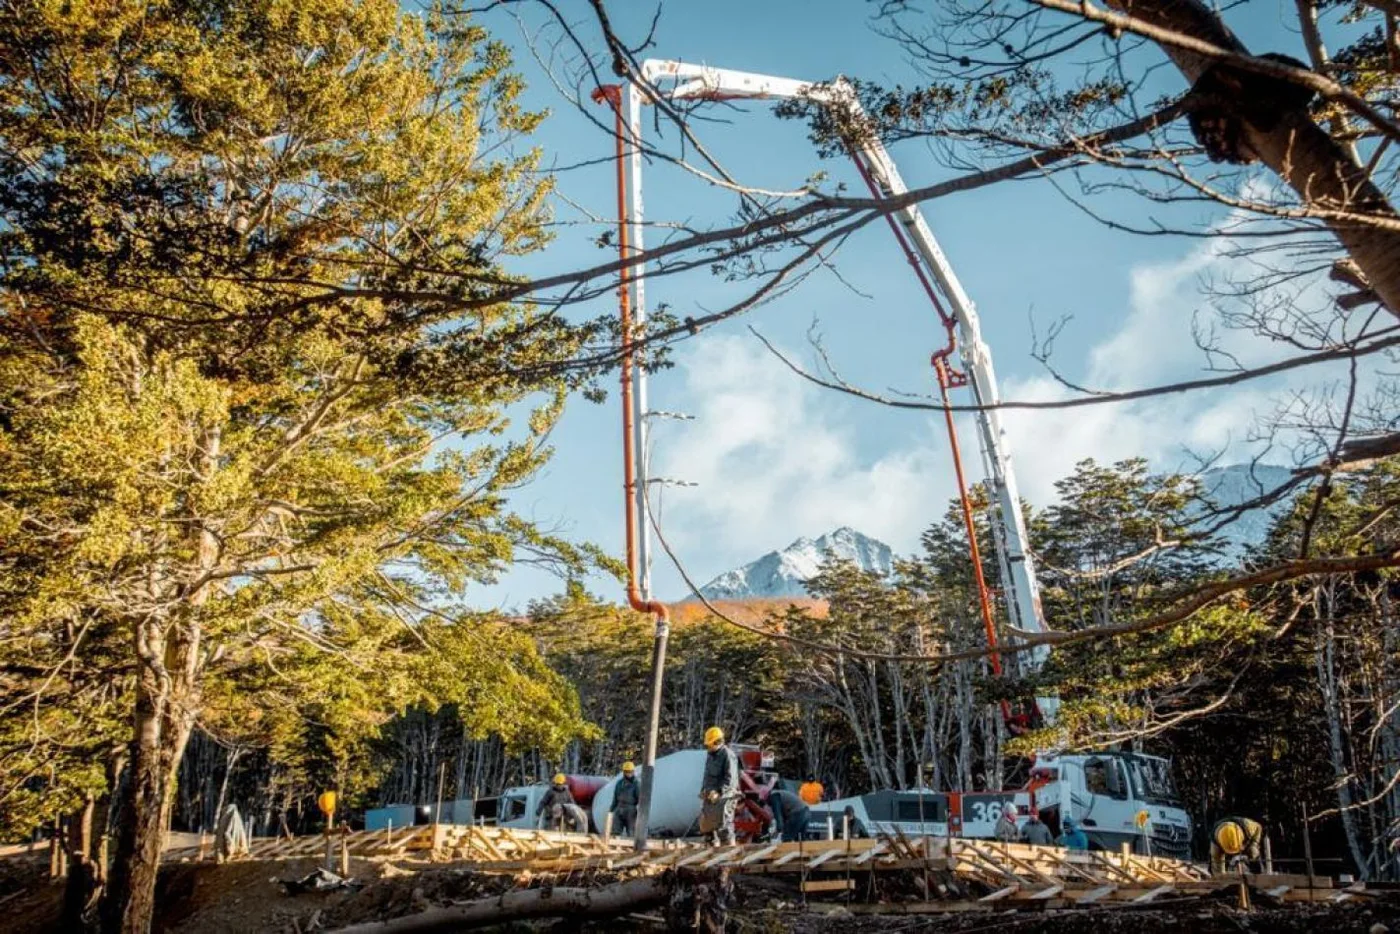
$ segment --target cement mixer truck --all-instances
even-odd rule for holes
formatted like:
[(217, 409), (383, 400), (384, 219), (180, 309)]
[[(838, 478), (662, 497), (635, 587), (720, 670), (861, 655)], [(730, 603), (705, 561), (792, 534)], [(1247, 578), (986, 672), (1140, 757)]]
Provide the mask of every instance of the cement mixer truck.
[[(541, 800), (549, 788), (549, 784), (540, 783), (535, 785), (509, 787), (502, 792), (497, 802), (496, 821), (497, 826), (519, 829), (535, 829), (538, 825), (537, 811)], [(566, 784), (576, 804), (587, 813), (599, 789), (609, 782), (605, 776), (566, 775)]]
[[(707, 753), (701, 749), (683, 749), (657, 759), (649, 834), (654, 837), (682, 837), (696, 834), (701, 808), (699, 793)], [(756, 746), (732, 746), (740, 760), (740, 799), (736, 814), (736, 833), (742, 839), (754, 839), (762, 834), (771, 818), (765, 806), (768, 794), (778, 784), (778, 776), (772, 770), (772, 759)], [(599, 834), (605, 829), (618, 776), (566, 775), (569, 789), (576, 803), (590, 814), (591, 831)], [(499, 798), (496, 823), (500, 826), (521, 829), (534, 829), (537, 825), (536, 810), (549, 785), (541, 784), (507, 788)]]
[[(701, 811), (700, 789), (707, 753), (704, 749), (685, 749), (657, 758), (648, 834), (653, 837), (681, 837), (696, 835)], [(743, 841), (760, 837), (772, 818), (765, 805), (770, 792), (778, 783), (778, 775), (772, 771), (773, 758), (754, 746), (732, 745), (740, 764), (740, 795), (735, 820), (736, 836)], [(596, 792), (592, 800), (592, 821), (597, 828), (604, 828), (619, 776), (615, 776)]]

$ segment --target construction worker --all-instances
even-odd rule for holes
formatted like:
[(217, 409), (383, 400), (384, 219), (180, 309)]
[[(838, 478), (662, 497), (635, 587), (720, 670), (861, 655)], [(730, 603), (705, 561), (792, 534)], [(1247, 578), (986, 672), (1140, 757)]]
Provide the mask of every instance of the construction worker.
[(1067, 817), (1063, 822), (1063, 832), (1057, 842), (1059, 846), (1072, 850), (1088, 851), (1089, 845), (1088, 837), (1073, 818)]
[(823, 801), (824, 787), (815, 775), (809, 775), (806, 781), (800, 785), (798, 792), (799, 797), (809, 806), (815, 806)]
[(1262, 860), (1263, 826), (1250, 818), (1232, 817), (1219, 821), (1212, 830), (1210, 862), (1212, 873), (1223, 873), (1241, 861), (1247, 869), (1259, 870), (1263, 867), (1258, 865)]
[(576, 832), (587, 833), (587, 818), (582, 809), (577, 806), (567, 786), (566, 776), (562, 773), (557, 773), (553, 778), (551, 786), (541, 798), (536, 811), (537, 825), (542, 826), (547, 818), (551, 827), (558, 829), (563, 820), (567, 819)]
[(739, 770), (737, 757), (727, 745), (723, 731), (716, 725), (705, 730), (703, 741), (708, 753), (705, 764), (701, 788), (702, 811), (700, 819), (700, 832), (709, 838), (711, 845), (733, 845), (735, 841), (734, 821), (739, 791)]
[(802, 839), (810, 819), (810, 809), (805, 801), (800, 795), (781, 789), (775, 789), (768, 795), (768, 804), (773, 816), (772, 835), (780, 837), (783, 842), (795, 842)]
[(1020, 831), (1016, 822), (1016, 810), (1014, 805), (1008, 805), (1002, 809), (995, 828), (995, 836), (998, 841), (1006, 843), (1020, 842)]
[(1049, 846), (1053, 844), (1053, 839), (1049, 828), (1040, 820), (1038, 810), (1033, 809), (1026, 824), (1022, 829), (1020, 838), (1023, 843), (1038, 846)]
[(615, 785), (611, 811), (613, 818), (612, 829), (614, 833), (625, 836), (631, 834), (635, 828), (637, 810), (640, 797), (640, 787), (635, 775), (635, 766), (630, 760), (622, 764), (622, 776)]

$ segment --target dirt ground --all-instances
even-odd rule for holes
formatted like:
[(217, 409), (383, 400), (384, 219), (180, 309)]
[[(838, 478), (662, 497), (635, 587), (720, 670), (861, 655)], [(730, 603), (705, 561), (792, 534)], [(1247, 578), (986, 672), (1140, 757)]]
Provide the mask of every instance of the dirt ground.
[[(787, 881), (771, 877), (737, 877), (731, 901), (728, 930), (737, 934), (864, 934), (878, 932), (966, 934), (1003, 931), (1015, 934), (1093, 932), (1236, 934), (1301, 934), (1305, 932), (1357, 932), (1361, 934), (1400, 934), (1400, 893), (1383, 901), (1367, 899), (1335, 905), (1264, 907), (1243, 913), (1229, 903), (1194, 900), (1162, 904), (1149, 909), (1110, 906), (1099, 910), (970, 912), (938, 915), (887, 914), (872, 916), (831, 901), (800, 907), (798, 894)], [(433, 906), (496, 895), (524, 883), (514, 879), (442, 869), (413, 871), (375, 862), (353, 861), (351, 876), (365, 885), (360, 889), (287, 895), (277, 880), (300, 879), (317, 868), (317, 859), (283, 862), (241, 862), (224, 865), (175, 865), (162, 872), (158, 902), (162, 908), (154, 929), (163, 934), (235, 934), (328, 931), (347, 924), (400, 917)], [(0, 929), (21, 934), (56, 931), (62, 886), (46, 882), (46, 862), (0, 859)], [(539, 930), (653, 932), (663, 929), (658, 912), (592, 925), (561, 922), (513, 926), (512, 931)], [(530, 879), (528, 884), (599, 885), (617, 880), (615, 874), (592, 873), (585, 876)]]

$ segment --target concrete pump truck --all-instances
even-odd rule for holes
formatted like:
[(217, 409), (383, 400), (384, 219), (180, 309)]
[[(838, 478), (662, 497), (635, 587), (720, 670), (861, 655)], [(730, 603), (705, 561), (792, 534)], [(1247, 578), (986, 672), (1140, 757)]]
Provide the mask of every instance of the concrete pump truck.
[[(996, 406), (1000, 398), (989, 349), (982, 339), (977, 313), (880, 138), (872, 130), (853, 86), (843, 78), (817, 83), (671, 61), (646, 60), (631, 81), (611, 90), (618, 125), (620, 227), (630, 246), (620, 247), (624, 258), (642, 252), (642, 106), (685, 101), (800, 100), (827, 111), (859, 173), (875, 198), (895, 205), (885, 218), (946, 333), (946, 344), (930, 359), (946, 406), (949, 388), (967, 387), (977, 407), (976, 424), (990, 502), (990, 521), (1010, 634), (1046, 632), (1008, 441)], [(1046, 752), (1033, 756), (1026, 787), (1002, 792), (886, 791), (825, 803), (814, 809), (812, 832), (844, 827), (853, 832), (991, 838), (1003, 809), (1012, 808), (1022, 824), (1034, 809), (1053, 828), (1072, 817), (1086, 833), (1092, 847), (1116, 850), (1126, 843), (1136, 852), (1189, 858), (1191, 823), (1173, 787), (1167, 759), (1109, 750), (1086, 755)], [(633, 604), (650, 609), (647, 546), (645, 369), (638, 369), (636, 395), (625, 394), (629, 517), (640, 530), (640, 557), (632, 566), (640, 594)], [(991, 603), (985, 580), (951, 410), (944, 410), (994, 674), (1003, 673)], [(645, 320), (644, 261), (623, 269), (623, 310), (637, 326)], [(1058, 699), (1038, 696), (1025, 714), (1014, 715), (1005, 703), (1002, 711), (1015, 731), (1034, 721), (1054, 723)], [(1050, 650), (1046, 644), (1021, 645), (1015, 653), (1020, 674), (1031, 674), (1043, 666)], [(658, 650), (664, 653), (665, 613), (658, 612)], [(643, 800), (649, 797), (645, 774)]]

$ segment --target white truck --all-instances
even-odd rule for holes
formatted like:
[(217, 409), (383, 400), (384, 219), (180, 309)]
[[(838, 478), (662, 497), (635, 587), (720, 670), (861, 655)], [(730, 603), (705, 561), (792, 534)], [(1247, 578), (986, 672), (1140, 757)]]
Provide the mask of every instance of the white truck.
[(1134, 853), (1190, 858), (1191, 821), (1172, 788), (1166, 759), (1133, 753), (1113, 753), (1037, 756), (1027, 787), (997, 792), (882, 791), (823, 803), (813, 808), (808, 830), (812, 837), (840, 836), (844, 831), (859, 838), (898, 832), (910, 837), (925, 836), (991, 839), (1003, 810), (1014, 806), (1018, 827), (1023, 827), (1033, 809), (1057, 836), (1066, 817), (1073, 817), (1087, 834), (1091, 849), (1118, 851), (1125, 842)]
[[(508, 787), (503, 791), (497, 800), (495, 823), (499, 826), (517, 829), (535, 829), (541, 826), (537, 811), (541, 800), (551, 786), (547, 782), (532, 785)], [(587, 814), (596, 794), (610, 780), (605, 776), (566, 775), (566, 783), (576, 804)]]

